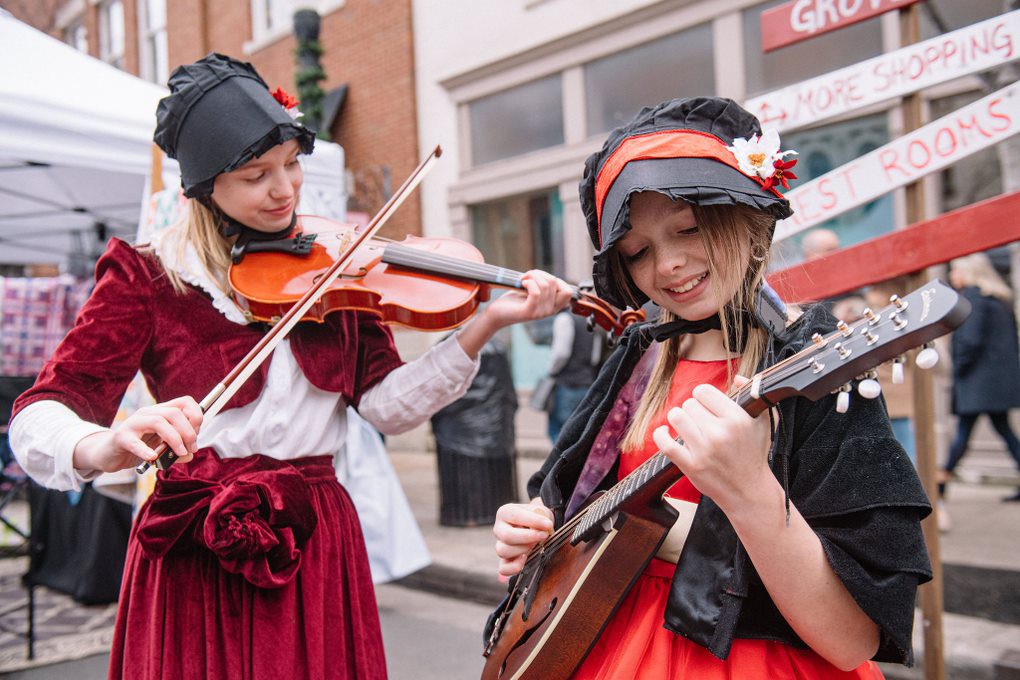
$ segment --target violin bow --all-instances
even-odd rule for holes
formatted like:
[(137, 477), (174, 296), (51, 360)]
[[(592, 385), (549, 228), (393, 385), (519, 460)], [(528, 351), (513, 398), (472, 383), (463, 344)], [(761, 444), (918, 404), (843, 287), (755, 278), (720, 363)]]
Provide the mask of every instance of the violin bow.
[[(353, 258), (359, 246), (374, 236), (429, 172), (442, 153), (441, 147), (437, 146), (432, 152), (411, 174), (367, 225), (363, 232), (357, 235), (343, 253), (284, 315), (212, 391), (207, 394), (199, 404), (206, 419), (215, 416), (265, 360), (346, 268)], [(143, 441), (156, 452), (155, 466), (161, 470), (167, 470), (178, 457), (168, 445), (152, 433), (143, 437)], [(135, 467), (140, 475), (151, 467), (152, 463), (146, 461)]]

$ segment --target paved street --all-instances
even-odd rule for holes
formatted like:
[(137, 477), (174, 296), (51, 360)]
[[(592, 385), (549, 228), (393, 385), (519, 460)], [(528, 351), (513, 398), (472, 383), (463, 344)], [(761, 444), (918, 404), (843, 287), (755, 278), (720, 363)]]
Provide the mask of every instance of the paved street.
[[(445, 680), (478, 678), (482, 667), (480, 633), (489, 609), (485, 606), (438, 596), (394, 585), (385, 585), (377, 588), (389, 674), (393, 680)], [(108, 655), (103, 654), (76, 661), (57, 664), (35, 669), (10, 673), (3, 677), (15, 680), (105, 680)]]

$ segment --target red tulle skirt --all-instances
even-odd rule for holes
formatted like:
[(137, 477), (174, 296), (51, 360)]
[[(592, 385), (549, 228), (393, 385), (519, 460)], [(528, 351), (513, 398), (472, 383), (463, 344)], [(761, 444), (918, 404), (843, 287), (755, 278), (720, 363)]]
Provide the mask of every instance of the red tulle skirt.
[(375, 598), (362, 534), (352, 501), (336, 479), (330, 455), (281, 462), (261, 455), (222, 460), (209, 450), (201, 450), (191, 464), (175, 466), (161, 476), (154, 493), (140, 511), (129, 546), (110, 662), (109, 678), (151, 679), (155, 678), (237, 680), (276, 678), (298, 679), (371, 680), (386, 678), (385, 659)]
[(884, 677), (875, 662), (867, 662), (851, 672), (841, 671), (813, 652), (770, 641), (735, 639), (726, 661), (719, 660), (703, 647), (669, 631), (663, 625), (665, 608), (675, 565), (654, 558), (631, 589), (572, 680), (880, 680)]

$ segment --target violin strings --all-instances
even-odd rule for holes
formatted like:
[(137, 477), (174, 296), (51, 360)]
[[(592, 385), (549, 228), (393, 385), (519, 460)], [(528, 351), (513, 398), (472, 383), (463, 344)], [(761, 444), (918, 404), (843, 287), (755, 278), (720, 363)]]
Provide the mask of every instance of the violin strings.
[(437, 273), (445, 273), (502, 285), (512, 284), (515, 288), (520, 286), (521, 273), (501, 267), (459, 259), (440, 254), (424, 252), (415, 248), (391, 244), (386, 248), (401, 259), (399, 264)]

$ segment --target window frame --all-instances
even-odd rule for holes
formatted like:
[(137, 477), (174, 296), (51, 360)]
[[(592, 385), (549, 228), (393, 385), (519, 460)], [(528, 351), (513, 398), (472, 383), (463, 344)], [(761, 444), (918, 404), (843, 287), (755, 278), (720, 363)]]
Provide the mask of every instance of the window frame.
[[(325, 16), (345, 6), (347, 0), (311, 0), (298, 3), (294, 0), (250, 0), (250, 39), (243, 44), (242, 49), (245, 55), (250, 55), (292, 34), (293, 30), (291, 19), (295, 10), (299, 8), (314, 8), (321, 16)], [(265, 8), (266, 2), (276, 4), (279, 9), (270, 12), (273, 16), (268, 16)]]

